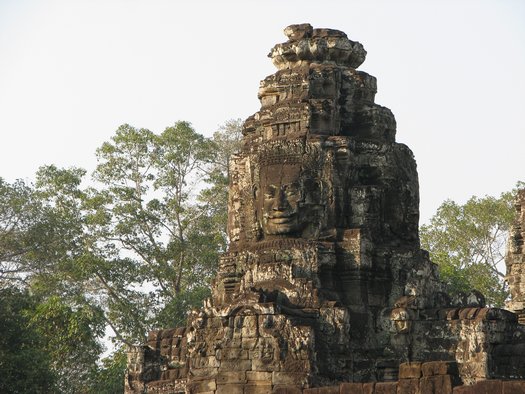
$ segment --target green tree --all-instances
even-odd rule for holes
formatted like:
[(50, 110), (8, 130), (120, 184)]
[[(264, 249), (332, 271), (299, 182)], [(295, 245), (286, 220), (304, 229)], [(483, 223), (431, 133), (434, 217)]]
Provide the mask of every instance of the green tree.
[(84, 258), (86, 241), (80, 184), (85, 171), (78, 169), (59, 169), (53, 166), (39, 168), (34, 188), (18, 180), (12, 184), (1, 182), (0, 197), (5, 202), (0, 213), (1, 230), (0, 234), (1, 244), (0, 248), (2, 273), (0, 280), (0, 288), (23, 287), (33, 302), (24, 312), (27, 318), (25, 330), (31, 330), (39, 339), (42, 350), (46, 352), (54, 378), (53, 391), (64, 393), (81, 392), (89, 383), (90, 372), (95, 366), (102, 348), (99, 341), (104, 332), (105, 322), (101, 309), (89, 299), (90, 294), (85, 291), (84, 281), (79, 280), (80, 261)]
[[(144, 285), (153, 287), (156, 291), (147, 293), (149, 314), (142, 314), (139, 319), (146, 323), (131, 335), (135, 340), (142, 340), (147, 328), (155, 325), (181, 323), (185, 320), (185, 313), (196, 300), (186, 294), (207, 287), (215, 268), (216, 260), (209, 255), (217, 256), (217, 243), (210, 243), (210, 230), (202, 226), (207, 211), (202, 205), (195, 203), (213, 154), (212, 144), (201, 135), (195, 132), (188, 122), (177, 122), (174, 126), (166, 128), (159, 136), (146, 129), (137, 129), (128, 125), (121, 126), (111, 141), (104, 143), (97, 153), (99, 163), (93, 177), (100, 183), (100, 188), (90, 197), (100, 203), (93, 216), (103, 220), (93, 221), (98, 244), (109, 250), (121, 251), (114, 257), (124, 261), (124, 255), (135, 262), (137, 270), (134, 274)], [(162, 321), (167, 314), (162, 312), (165, 307), (170, 311), (171, 321)]]
[(19, 179), (11, 184), (0, 178), (0, 287), (22, 286), (33, 274), (42, 272), (49, 268), (49, 260), (44, 258), (45, 252), (55, 241), (53, 226), (53, 219), (32, 187)]
[(431, 260), (439, 265), (441, 278), (445, 281), (451, 294), (465, 293), (475, 288), (484, 294), (489, 305), (502, 307), (508, 294), (504, 279), (504, 259), (506, 243), (510, 226), (514, 220), (515, 214), (513, 206), (514, 192), (502, 193), (499, 198), (487, 196), (482, 198), (472, 197), (465, 204), (461, 205), (449, 200), (445, 201), (438, 209), (437, 213), (432, 217), (429, 224), (421, 227), (420, 234), (422, 247), (430, 252)]
[(121, 349), (100, 364), (97, 360), (102, 350), (100, 342), (106, 328), (111, 327), (118, 345), (142, 342), (147, 331), (155, 327), (170, 327), (184, 324), (189, 309), (202, 304), (202, 300), (209, 295), (209, 282), (214, 273), (219, 253), (226, 249), (226, 213), (229, 154), (237, 149), (240, 135), (240, 121), (231, 121), (219, 130), (210, 140), (195, 132), (188, 122), (178, 122), (159, 135), (127, 125), (120, 126), (114, 137), (97, 151), (98, 165), (93, 177), (96, 182), (92, 187), (84, 187), (85, 171), (77, 168), (61, 169), (52, 165), (39, 168), (34, 186), (18, 181), (12, 184), (0, 180), (0, 289), (21, 286), (30, 292), (34, 300), (31, 311), (24, 323), (27, 329), (39, 336), (54, 378), (52, 391), (88, 393), (103, 392), (104, 383), (121, 391), (125, 360)]
[(99, 339), (104, 333), (104, 320), (94, 312), (92, 308), (82, 305), (74, 309), (58, 296), (52, 296), (37, 305), (30, 319), (30, 325), (44, 342), (46, 353), (50, 357), (52, 368), (57, 378), (55, 389), (61, 393), (84, 393), (91, 383), (90, 379), (97, 364), (98, 359), (102, 349)]
[(97, 369), (93, 373), (91, 379), (92, 382), (89, 388), (86, 392), (90, 394), (107, 394), (124, 393), (124, 372), (126, 367), (127, 357), (125, 350), (121, 347), (116, 350), (111, 356), (103, 359)]
[(39, 333), (29, 323), (33, 311), (35, 307), (35, 300), (28, 292), (13, 288), (0, 289), (0, 384), (0, 393), (47, 393), (52, 392), (55, 381), (55, 375), (51, 366), (51, 359), (45, 348), (45, 343)]
[(227, 219), (229, 176), (229, 170), (230, 158), (241, 149), (242, 123), (241, 119), (233, 119), (226, 122), (214, 133), (211, 141), (214, 154), (206, 175), (206, 181), (208, 186), (201, 191), (199, 198), (201, 203), (205, 204), (208, 210), (207, 218), (212, 220), (205, 225), (212, 228), (214, 233), (223, 238), (219, 241), (223, 247), (227, 239), (226, 229)]
[[(225, 251), (227, 244), (227, 217), (229, 176), (228, 172), (230, 157), (239, 151), (241, 143), (242, 120), (234, 119), (226, 122), (214, 133), (212, 138), (207, 141), (207, 148), (206, 165), (199, 167), (202, 171), (202, 183), (193, 205), (199, 213), (194, 218), (188, 230), (187, 240), (192, 247), (193, 253), (199, 258), (194, 263), (193, 269), (187, 273), (189, 282), (193, 284), (185, 288), (177, 297), (172, 299), (158, 315), (158, 321), (161, 326), (168, 326), (174, 322), (178, 325), (184, 324), (186, 312), (193, 307), (202, 305), (202, 301), (210, 295), (210, 280), (213, 275), (220, 253)], [(201, 275), (204, 271), (208, 275)]]
[(53, 276), (76, 258), (82, 248), (83, 226), (79, 212), (79, 187), (84, 171), (79, 169), (60, 170), (53, 166), (39, 168), (36, 179), (36, 186), (29, 185), (17, 179), (12, 185), (0, 179), (0, 286), (31, 286), (33, 281), (46, 276)]

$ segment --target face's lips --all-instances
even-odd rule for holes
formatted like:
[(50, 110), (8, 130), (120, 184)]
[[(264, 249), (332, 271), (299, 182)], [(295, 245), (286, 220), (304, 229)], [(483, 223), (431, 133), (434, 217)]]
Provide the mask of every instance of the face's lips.
[(296, 214), (293, 212), (274, 212), (274, 213), (266, 215), (266, 218), (269, 220), (290, 219)]
[(273, 224), (286, 224), (293, 220), (292, 219), (291, 217), (277, 217), (279, 218), (271, 217), (273, 218), (268, 218), (268, 222), (269, 221)]

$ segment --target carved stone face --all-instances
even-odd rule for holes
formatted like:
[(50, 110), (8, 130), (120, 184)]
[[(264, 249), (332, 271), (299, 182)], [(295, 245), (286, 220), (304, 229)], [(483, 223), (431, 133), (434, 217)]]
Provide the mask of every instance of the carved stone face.
[(312, 205), (320, 205), (318, 184), (302, 172), (300, 164), (276, 164), (263, 167), (260, 172), (260, 182), (259, 191), (256, 195), (258, 215), (263, 232), (267, 235), (299, 235), (304, 229), (316, 217), (311, 210)]
[(298, 215), (299, 200), (301, 195), (300, 186), (296, 182), (277, 185), (267, 185), (264, 191), (263, 200), (263, 226), (267, 234), (284, 234), (294, 232), (300, 229), (300, 225)]
[(395, 329), (397, 333), (405, 334), (410, 332), (411, 326), (411, 317), (409, 311), (405, 308), (397, 308), (392, 310), (391, 315), (391, 319), (394, 324)]
[(261, 169), (261, 178), (259, 199), (258, 204), (261, 214), (261, 223), (264, 233), (270, 235), (279, 235), (293, 233), (301, 231), (302, 225), (299, 215), (299, 209), (302, 201), (302, 194), (301, 185), (299, 177), (300, 173), (300, 166), (291, 164), (289, 165), (271, 165)]

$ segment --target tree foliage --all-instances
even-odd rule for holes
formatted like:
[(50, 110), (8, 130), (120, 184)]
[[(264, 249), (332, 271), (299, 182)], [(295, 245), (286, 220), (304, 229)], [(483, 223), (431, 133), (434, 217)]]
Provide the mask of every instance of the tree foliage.
[(241, 149), (241, 137), (242, 123), (241, 119), (234, 119), (228, 121), (215, 132), (212, 139), (212, 149), (214, 153), (211, 164), (206, 175), (206, 180), (208, 187), (203, 190), (199, 197), (201, 202), (205, 202), (208, 210), (205, 220), (209, 220), (204, 225), (213, 227), (213, 233), (221, 237), (224, 243), (226, 239), (227, 209), (228, 203), (229, 171), (229, 159)]
[(34, 308), (34, 300), (29, 293), (13, 288), (2, 288), (0, 292), (0, 369), (1, 373), (0, 386), (0, 393), (48, 393), (54, 385), (55, 377), (51, 365), (51, 358), (45, 348), (45, 342), (38, 332), (29, 322), (31, 318), (31, 312)]
[(56, 389), (61, 393), (79, 393), (84, 392), (84, 388), (90, 385), (93, 372), (102, 349), (99, 339), (104, 335), (104, 322), (99, 315), (93, 313), (93, 309), (85, 305), (74, 308), (67, 304), (67, 300), (63, 300), (57, 296), (52, 296), (37, 305), (31, 316), (30, 324), (38, 335), (44, 339), (46, 351), (52, 361), (52, 367), (56, 377)]
[[(110, 305), (120, 299), (119, 304), (131, 301), (139, 304), (129, 308), (137, 317), (136, 321), (150, 326), (180, 323), (185, 319), (185, 312), (206, 294), (219, 252), (225, 248), (225, 235), (213, 233), (214, 227), (208, 225), (211, 218), (208, 201), (198, 200), (206, 175), (210, 171), (215, 145), (209, 140), (195, 132), (187, 122), (179, 122), (157, 135), (145, 129), (137, 129), (127, 125), (120, 126), (111, 142), (104, 143), (97, 153), (99, 161), (94, 177), (102, 186), (97, 190), (90, 190), (97, 211), (93, 213), (92, 231), (97, 234), (97, 249), (109, 252), (115, 265), (127, 261), (133, 263), (132, 277), (128, 278), (127, 284), (139, 279), (138, 285), (154, 286), (157, 290), (146, 295), (129, 294), (123, 294), (122, 289), (117, 292), (113, 285), (104, 289), (110, 297), (106, 303)], [(121, 334), (136, 339), (145, 334), (147, 327), (139, 323), (134, 331), (121, 327)], [(117, 311), (122, 309), (115, 305), (112, 311), (115, 322), (120, 322)], [(172, 321), (166, 321), (167, 315), (171, 316)], [(107, 253), (103, 260), (108, 261)]]
[(56, 241), (55, 234), (55, 221), (35, 190), (19, 179), (11, 185), (0, 178), (0, 286), (4, 287), (15, 284), (22, 285), (28, 277), (42, 272), (49, 268), (49, 261), (46, 257), (46, 252), (55, 246)]
[(420, 235), (423, 248), (429, 250), (432, 260), (439, 265), (441, 278), (445, 281), (451, 294), (465, 293), (473, 289), (481, 291), (485, 296), (489, 305), (502, 307), (508, 294), (504, 278), (504, 263), (505, 249), (509, 230), (515, 216), (513, 205), (515, 192), (508, 192), (503, 194), (498, 198), (488, 196), (480, 198), (474, 196), (462, 205), (450, 200), (445, 201), (439, 208), (428, 224), (421, 227)]
[[(11, 184), (0, 179), (0, 292), (19, 287), (18, 299), (10, 294), (12, 302), (28, 297), (32, 302), (17, 309), (11, 308), (12, 324), (22, 327), (20, 342), (32, 344), (35, 358), (42, 357), (42, 370), (34, 370), (48, 391), (84, 393), (117, 392), (122, 390), (125, 355), (122, 345), (142, 342), (149, 329), (184, 324), (189, 309), (199, 305), (209, 294), (209, 282), (214, 273), (218, 256), (226, 247), (226, 211), (229, 155), (238, 148), (240, 121), (227, 122), (211, 139), (201, 136), (186, 122), (178, 122), (158, 134), (123, 124), (111, 139), (97, 150), (98, 164), (89, 187), (84, 186), (88, 179), (84, 170), (77, 168), (60, 169), (52, 165), (40, 167), (34, 185), (19, 180)], [(108, 328), (119, 350), (101, 363), (98, 360), (103, 349), (101, 342)], [(0, 350), (2, 356), (16, 352), (23, 356), (20, 346)], [(0, 363), (14, 371), (13, 360), (0, 359)], [(23, 335), (27, 332), (28, 337), (41, 339), (33, 343)], [(37, 386), (32, 392), (43, 392)]]

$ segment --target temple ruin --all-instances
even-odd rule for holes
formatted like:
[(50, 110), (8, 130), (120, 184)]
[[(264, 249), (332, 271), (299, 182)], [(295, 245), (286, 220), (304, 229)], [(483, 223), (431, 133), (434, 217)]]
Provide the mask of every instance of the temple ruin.
[(507, 310), (485, 307), (483, 296), (475, 291), (452, 300), (445, 292), (436, 268), (418, 242), (419, 190), (415, 158), (408, 147), (395, 141), (396, 122), (391, 110), (375, 103), (376, 78), (357, 69), (365, 60), (366, 52), (360, 43), (349, 40), (344, 32), (330, 29), (314, 29), (308, 23), (286, 27), (287, 42), (274, 46), (269, 55), (278, 71), (262, 80), (259, 90), (261, 109), (244, 122), (242, 150), (230, 160), (229, 228), (229, 249), (220, 259), (211, 297), (200, 310), (192, 312), (185, 327), (150, 332), (147, 344), (130, 349), (125, 393), (437, 393), (473, 393), (484, 384), (501, 387), (490, 392), (525, 392), (525, 345), (525, 307), (525, 254), (523, 244), (525, 228), (525, 192), (519, 195), (520, 220), (513, 230), (507, 263), (512, 297)]

